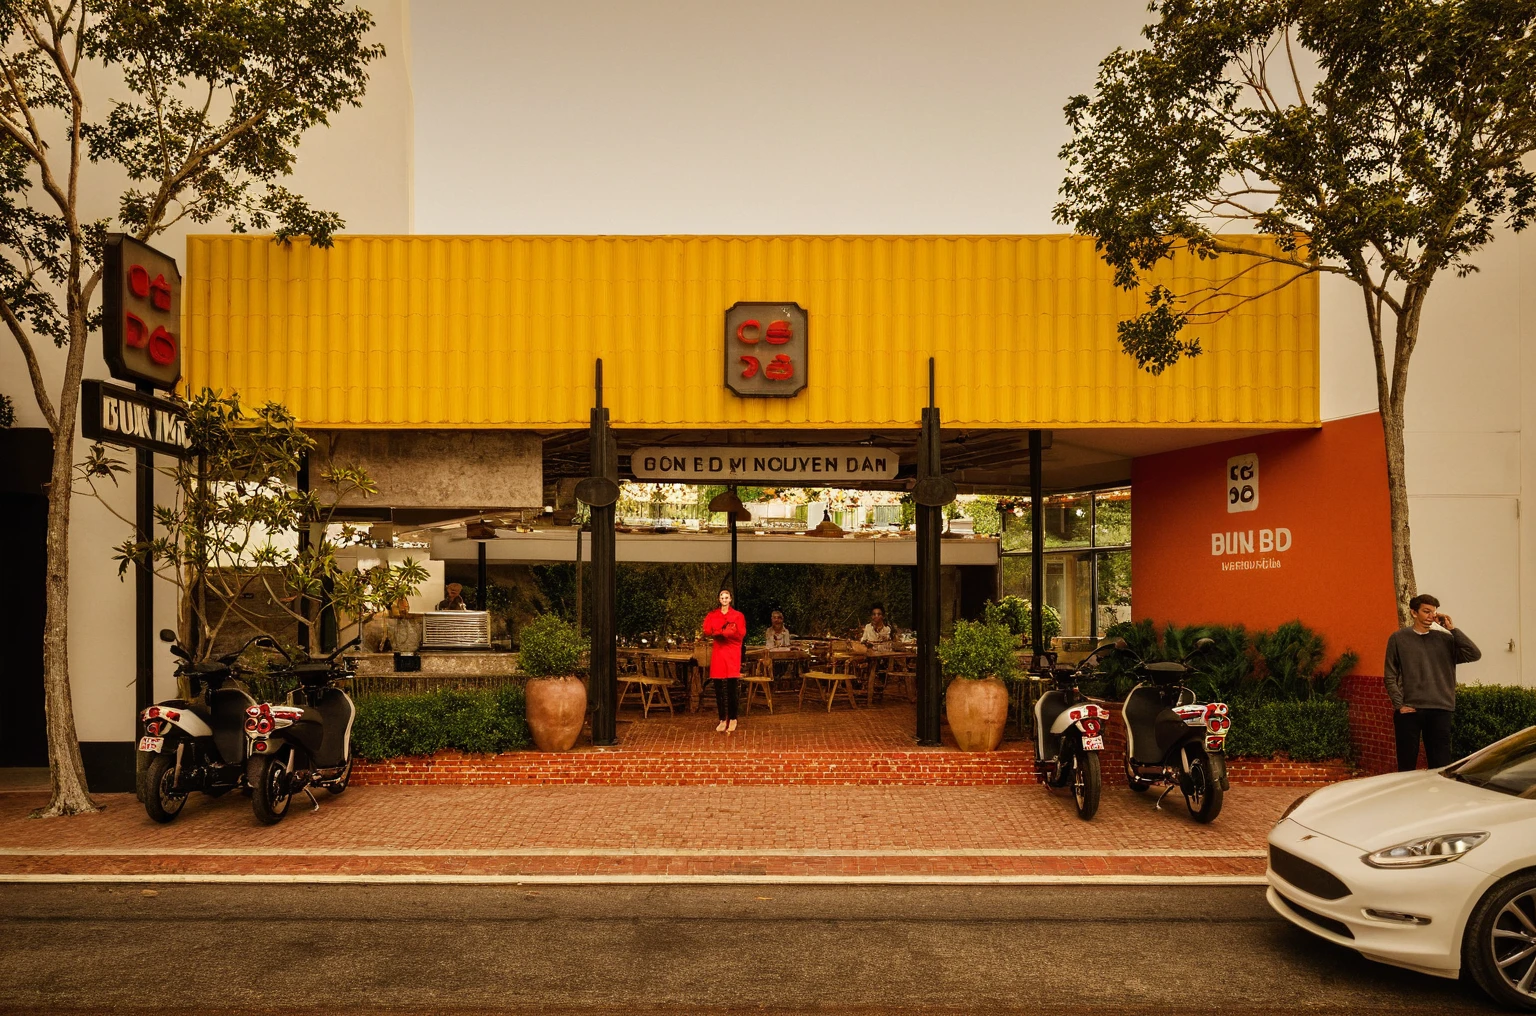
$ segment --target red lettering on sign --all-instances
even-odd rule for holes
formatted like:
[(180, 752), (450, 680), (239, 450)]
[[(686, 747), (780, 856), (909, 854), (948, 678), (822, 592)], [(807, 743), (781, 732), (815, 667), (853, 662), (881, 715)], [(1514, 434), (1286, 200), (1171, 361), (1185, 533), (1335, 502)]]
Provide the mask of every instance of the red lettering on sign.
[(792, 337), (792, 325), (786, 321), (776, 321), (767, 326), (766, 339), (770, 344), (781, 345), (790, 341)]
[(792, 361), (787, 354), (778, 354), (764, 367), (764, 373), (767, 378), (774, 381), (793, 378), (794, 368)]
[(748, 379), (755, 377), (758, 373), (760, 368), (760, 363), (758, 357), (749, 355), (738, 358), (745, 366), (742, 372), (741, 377)]
[(744, 344), (757, 344), (760, 340), (760, 322), (754, 319), (749, 319), (741, 323), (736, 330), (736, 338)]
[(149, 292), (150, 282), (147, 270), (139, 265), (134, 265), (129, 269), (128, 280), (130, 289), (133, 294), (142, 298), (147, 296)]
[(129, 347), (142, 348), (147, 344), (149, 337), (149, 331), (143, 320), (131, 313), (125, 313), (124, 340)]
[(177, 348), (175, 337), (166, 331), (165, 327), (157, 327), (149, 338), (149, 355), (152, 361), (163, 366), (175, 361)]
[(168, 311), (171, 306), (171, 288), (163, 275), (158, 275), (150, 284), (150, 299), (153, 306), (162, 311)]

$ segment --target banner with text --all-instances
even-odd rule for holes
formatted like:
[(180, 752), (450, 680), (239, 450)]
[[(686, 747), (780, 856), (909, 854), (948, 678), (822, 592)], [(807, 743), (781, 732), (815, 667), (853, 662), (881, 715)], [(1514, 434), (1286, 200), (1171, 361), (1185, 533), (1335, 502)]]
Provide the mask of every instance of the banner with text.
[(168, 456), (185, 458), (191, 455), (191, 442), (188, 431), (188, 420), (184, 408), (175, 402), (97, 380), (88, 379), (81, 382), (80, 420), (82, 436), (89, 440), (145, 449)]
[(829, 486), (896, 479), (901, 454), (894, 449), (861, 447), (745, 447), (727, 446), (669, 448), (652, 446), (639, 448), (631, 454), (631, 470), (637, 481), (798, 486)]

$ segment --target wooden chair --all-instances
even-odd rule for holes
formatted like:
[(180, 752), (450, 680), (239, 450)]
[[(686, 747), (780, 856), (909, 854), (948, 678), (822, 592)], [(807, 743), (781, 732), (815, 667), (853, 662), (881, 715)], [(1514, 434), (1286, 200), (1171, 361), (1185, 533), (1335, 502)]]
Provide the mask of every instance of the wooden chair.
[(877, 657), (876, 677), (871, 681), (869, 700), (872, 704), (875, 692), (879, 691), (883, 699), (899, 692), (907, 702), (916, 702), (915, 683), (915, 656), (903, 653), (893, 654), (883, 658)]
[(830, 667), (824, 670), (809, 668), (803, 672), (799, 694), (799, 708), (803, 709), (803, 701), (807, 687), (814, 682), (813, 693), (823, 697), (829, 713), (840, 689), (844, 692), (851, 706), (857, 710), (858, 704), (854, 695), (853, 686), (859, 675), (858, 669), (853, 665), (854, 658), (849, 656), (834, 657)]
[(747, 687), (743, 707), (743, 716), (749, 715), (752, 704), (759, 693), (763, 696), (764, 701), (771, 715), (773, 711), (773, 660), (765, 653), (756, 660), (751, 670), (742, 674), (739, 682)]

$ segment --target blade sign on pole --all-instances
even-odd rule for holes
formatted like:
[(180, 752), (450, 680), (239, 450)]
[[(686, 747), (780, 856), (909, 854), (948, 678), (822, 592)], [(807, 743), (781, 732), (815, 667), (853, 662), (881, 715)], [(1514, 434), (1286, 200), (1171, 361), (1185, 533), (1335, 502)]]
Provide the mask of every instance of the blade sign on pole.
[(107, 234), (103, 270), (103, 353), (113, 378), (162, 390), (173, 390), (181, 377), (180, 305), (182, 280), (175, 259), (126, 235), (115, 233)]

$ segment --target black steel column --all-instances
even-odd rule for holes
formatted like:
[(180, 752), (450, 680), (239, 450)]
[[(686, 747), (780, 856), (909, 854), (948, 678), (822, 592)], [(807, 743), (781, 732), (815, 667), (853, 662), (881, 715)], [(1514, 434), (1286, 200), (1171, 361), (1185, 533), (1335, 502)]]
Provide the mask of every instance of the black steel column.
[[(729, 583), (734, 607), (735, 600), (739, 595), (737, 583), (738, 549), (738, 522), (736, 516), (736, 510), (732, 509), (727, 515), (730, 540), (730, 574)], [(736, 487), (732, 486), (728, 488), (733, 497), (736, 493)]]
[(1035, 654), (1044, 653), (1044, 514), (1043, 491), (1043, 440), (1041, 430), (1030, 430), (1029, 435), (1030, 487), (1031, 503), (1031, 604), (1032, 624), (1031, 643)]
[(954, 499), (954, 485), (943, 478), (940, 457), (940, 411), (934, 404), (934, 361), (929, 359), (930, 405), (922, 411), (922, 422), (918, 446), (917, 481), (914, 491), (916, 506), (916, 574), (917, 684), (918, 688), (917, 737), (919, 744), (933, 746), (941, 744), (940, 721), (942, 678), (937, 652), (940, 630), (940, 548), (943, 506)]
[(616, 443), (609, 426), (609, 411), (602, 406), (602, 362), (599, 358), (596, 365), (596, 406), (592, 411), (589, 435), (591, 468), (588, 489), (592, 531), (592, 604), (589, 692), (591, 699), (593, 745), (616, 744), (615, 596), (616, 560), (615, 504), (617, 498), (618, 467)]
[[(296, 480), (297, 490), (301, 493), (308, 493), (310, 489), (309, 460), (307, 453), (301, 453)], [(307, 652), (312, 651), (311, 638), (311, 623), (307, 620), (298, 621), (297, 634), (298, 645)], [(297, 544), (301, 555), (311, 547), (311, 527), (307, 516), (298, 533)], [(297, 601), (298, 610), (307, 619), (310, 615), (310, 608), (305, 598), (301, 596)]]
[[(154, 703), (154, 603), (153, 588), (154, 576), (153, 561), (147, 557), (135, 573), (136, 619), (136, 676), (135, 683), (136, 715)], [(153, 452), (141, 448), (136, 451), (135, 514), (136, 540), (146, 544), (153, 539), (154, 511), (154, 485)], [(136, 387), (140, 393), (153, 396), (154, 388), (141, 384)]]
[(482, 540), (477, 543), (478, 552), (477, 559), (477, 607), (481, 610), (488, 610), (487, 591), (488, 580), (487, 575), (487, 555), (486, 542)]

